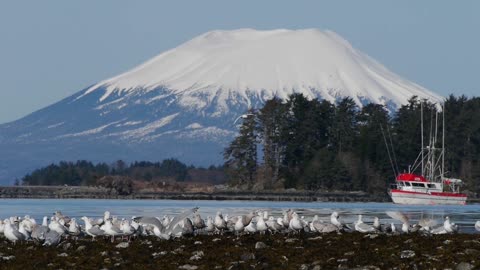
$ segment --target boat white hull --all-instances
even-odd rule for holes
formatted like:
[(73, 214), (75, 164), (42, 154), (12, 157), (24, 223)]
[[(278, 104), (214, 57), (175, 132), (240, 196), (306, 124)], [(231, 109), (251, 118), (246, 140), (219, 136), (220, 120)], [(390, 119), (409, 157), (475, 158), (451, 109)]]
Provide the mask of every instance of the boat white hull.
[(463, 194), (446, 193), (434, 194), (416, 192), (412, 192), (397, 190), (392, 190), (389, 192), (393, 202), (397, 204), (423, 205), (466, 205), (467, 196)]

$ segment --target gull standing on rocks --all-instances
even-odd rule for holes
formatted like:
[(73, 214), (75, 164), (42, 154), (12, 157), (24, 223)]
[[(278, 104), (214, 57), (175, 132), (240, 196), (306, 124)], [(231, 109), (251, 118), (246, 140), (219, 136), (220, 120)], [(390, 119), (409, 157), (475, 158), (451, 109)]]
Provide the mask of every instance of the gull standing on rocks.
[(366, 224), (362, 221), (362, 215), (358, 215), (358, 219), (355, 223), (355, 230), (359, 232), (364, 233), (374, 232), (376, 231), (374, 227), (370, 225)]
[(271, 232), (271, 233), (275, 233), (283, 229), (282, 225), (281, 225), (277, 222), (273, 216), (270, 216), (268, 220), (265, 222), (268, 228)]
[(126, 236), (128, 241), (130, 241), (130, 237), (135, 233), (135, 230), (133, 226), (132, 227), (128, 220), (122, 220), (120, 226), (120, 228), (124, 236)]
[(241, 215), (240, 217), (239, 215), (234, 225), (234, 230), (237, 235), (241, 234), (240, 233), (244, 231), (245, 227), (243, 223)]
[(73, 217), (70, 221), (69, 225), (68, 230), (69, 235), (75, 236), (76, 237), (81, 234), (81, 230), (80, 227), (76, 221), (75, 217), (74, 219)]
[(217, 212), (214, 222), (214, 224), (217, 229), (220, 233), (224, 233), (222, 232), (227, 228), (226, 224), (227, 225), (225, 220), (221, 212)]
[(198, 212), (197, 212), (194, 214), (193, 225), (196, 231), (197, 230), (201, 230), (205, 228), (206, 226), (205, 221), (203, 220)]
[(267, 229), (267, 226), (264, 220), (263, 215), (261, 215), (257, 217), (257, 222), (256, 226), (257, 232), (258, 230), (261, 234), (265, 234), (265, 233)]
[(206, 232), (209, 233), (213, 233), (215, 229), (215, 226), (213, 220), (211, 216), (209, 216), (207, 217)]
[(105, 221), (105, 234), (110, 235), (111, 237), (111, 241), (113, 244), (115, 236), (118, 236), (122, 234), (122, 232), (119, 228), (114, 225), (113, 224), (111, 219), (109, 219)]
[(292, 217), (289, 223), (289, 225), (288, 227), (291, 231), (298, 232), (304, 228), (302, 221), (299, 218), (298, 214), (295, 212), (293, 212)]
[(249, 234), (251, 233), (253, 234), (257, 232), (256, 223), (253, 219), (248, 225), (248, 226), (245, 227), (245, 231), (249, 233)]
[(89, 219), (85, 216), (81, 218), (84, 221), (85, 225), (85, 231), (88, 235), (92, 236), (92, 241), (94, 241), (96, 236), (102, 236), (106, 233), (97, 226), (92, 226)]
[(25, 239), (23, 234), (22, 234), (13, 226), (12, 225), (10, 220), (6, 220), (5, 223), (4, 234), (6, 238), (16, 244), (17, 241), (20, 241)]

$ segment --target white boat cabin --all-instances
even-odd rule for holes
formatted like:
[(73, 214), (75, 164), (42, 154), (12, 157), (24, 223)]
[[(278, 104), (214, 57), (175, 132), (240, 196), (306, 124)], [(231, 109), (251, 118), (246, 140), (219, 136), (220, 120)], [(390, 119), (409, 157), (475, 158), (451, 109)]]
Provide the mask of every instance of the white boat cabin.
[(404, 173), (398, 175), (396, 179), (396, 187), (398, 190), (427, 193), (434, 192), (443, 192), (443, 184), (436, 182), (429, 182), (422, 176), (412, 174)]

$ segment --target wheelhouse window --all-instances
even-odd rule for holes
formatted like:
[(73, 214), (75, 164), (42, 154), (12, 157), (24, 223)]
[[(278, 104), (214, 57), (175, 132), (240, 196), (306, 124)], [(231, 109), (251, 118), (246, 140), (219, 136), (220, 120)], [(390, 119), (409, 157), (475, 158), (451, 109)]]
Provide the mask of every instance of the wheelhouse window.
[(412, 183), (412, 186), (416, 187), (420, 187), (425, 188), (426, 187), (425, 184), (421, 183)]

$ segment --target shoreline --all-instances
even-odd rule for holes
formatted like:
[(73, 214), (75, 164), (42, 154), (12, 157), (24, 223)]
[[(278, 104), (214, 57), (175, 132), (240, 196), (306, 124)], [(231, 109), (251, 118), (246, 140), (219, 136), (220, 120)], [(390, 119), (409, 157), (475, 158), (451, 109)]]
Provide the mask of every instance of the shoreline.
[(301, 269), (309, 270), (330, 269), (478, 269), (480, 265), (480, 234), (425, 235), (417, 234), (380, 235), (355, 233), (324, 234), (312, 233), (303, 233), (292, 235), (275, 234), (271, 235), (245, 235), (238, 237), (232, 234), (218, 235), (200, 235), (169, 240), (161, 240), (156, 237), (139, 238), (127, 243), (118, 239), (113, 243), (105, 239), (99, 239), (93, 242), (89, 239), (66, 239), (57, 247), (46, 247), (30, 242), (22, 242), (15, 245), (0, 238), (0, 263), (2, 269), (149, 269)]
[(301, 191), (242, 191), (220, 190), (209, 192), (179, 191), (154, 191), (150, 190), (137, 192), (127, 195), (120, 195), (110, 189), (98, 187), (74, 186), (4, 186), (0, 188), (0, 198), (4, 199), (105, 199), (146, 200), (215, 200), (274, 201), (324, 202), (389, 202), (392, 200), (386, 195), (373, 195), (363, 192), (323, 192)]
[[(127, 195), (120, 195), (110, 189), (99, 187), (77, 186), (0, 186), (0, 199), (108, 199), (131, 200), (215, 200), (220, 201), (229, 200), (252, 201), (287, 201), (310, 202), (392, 202), (390, 198), (387, 194), (369, 194), (365, 192), (357, 191), (347, 192), (333, 191), (329, 192), (325, 191), (318, 192), (308, 191), (246, 191), (218, 190), (210, 192), (188, 191), (162, 191), (144, 190)], [(480, 198), (469, 198), (466, 204), (480, 203)]]

